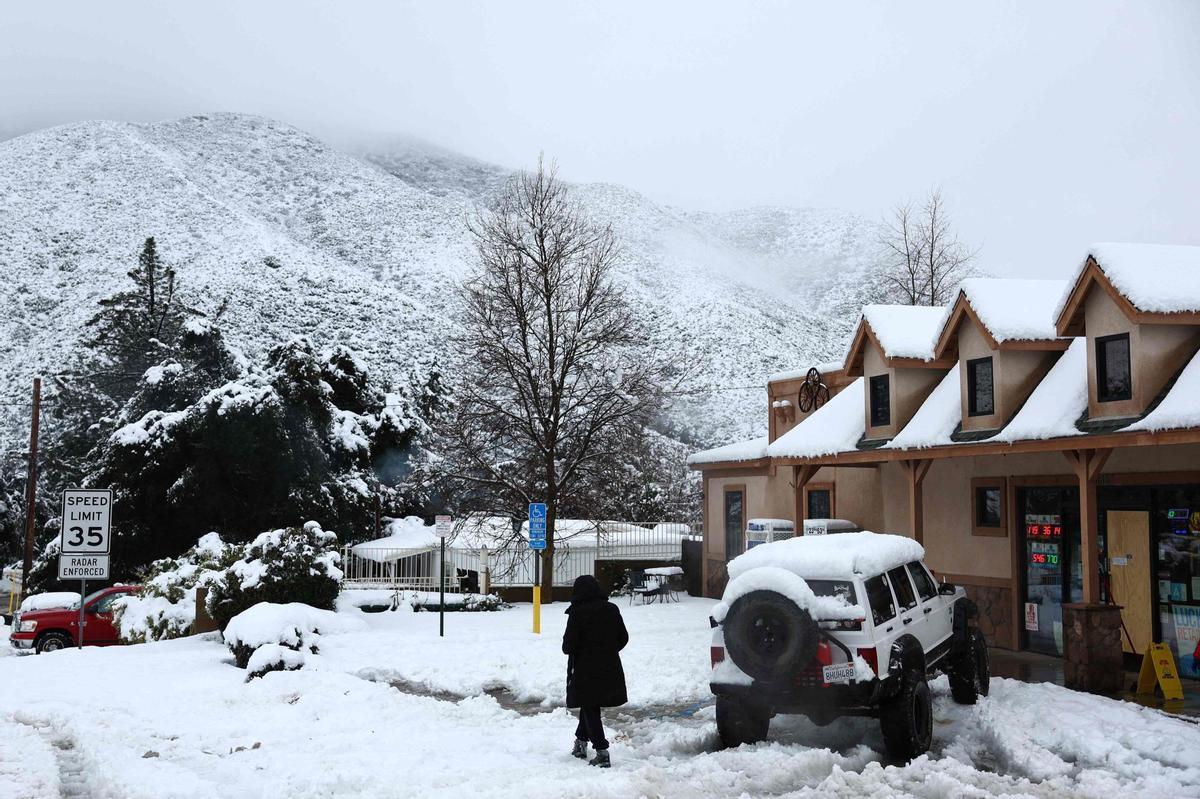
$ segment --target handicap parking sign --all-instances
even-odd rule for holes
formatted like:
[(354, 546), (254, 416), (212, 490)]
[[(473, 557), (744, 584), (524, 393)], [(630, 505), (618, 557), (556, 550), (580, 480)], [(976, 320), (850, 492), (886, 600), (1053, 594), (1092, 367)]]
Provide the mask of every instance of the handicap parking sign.
[(546, 524), (547, 507), (545, 503), (529, 503), (529, 545), (531, 549), (541, 550), (546, 548), (546, 537), (547, 533)]

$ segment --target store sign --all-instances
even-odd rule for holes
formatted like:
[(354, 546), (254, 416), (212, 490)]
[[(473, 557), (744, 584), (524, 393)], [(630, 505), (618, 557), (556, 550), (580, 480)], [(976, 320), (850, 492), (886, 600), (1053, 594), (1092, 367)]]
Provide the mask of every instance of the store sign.
[(1026, 514), (1025, 519), (1025, 530), (1027, 538), (1038, 540), (1060, 540), (1062, 536), (1062, 523), (1060, 515), (1040, 514)]
[(1035, 632), (1039, 630), (1039, 626), (1038, 603), (1026, 602), (1024, 606), (1025, 610), (1025, 630)]

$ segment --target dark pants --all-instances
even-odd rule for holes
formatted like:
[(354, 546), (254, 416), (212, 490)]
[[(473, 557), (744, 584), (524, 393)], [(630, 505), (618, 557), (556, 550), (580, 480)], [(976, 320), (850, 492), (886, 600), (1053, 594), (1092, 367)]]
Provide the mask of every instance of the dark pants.
[(581, 707), (579, 711), (579, 721), (575, 734), (576, 739), (589, 741), (597, 751), (608, 749), (608, 743), (604, 735), (601, 717), (601, 709), (599, 706)]

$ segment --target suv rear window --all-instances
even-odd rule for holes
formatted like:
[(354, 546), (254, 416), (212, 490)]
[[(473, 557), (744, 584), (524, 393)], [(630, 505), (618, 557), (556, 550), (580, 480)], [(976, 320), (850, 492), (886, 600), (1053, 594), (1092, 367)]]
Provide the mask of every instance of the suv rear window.
[(896, 611), (892, 593), (884, 577), (880, 576), (868, 579), (864, 583), (873, 618), (873, 623), (877, 625), (895, 617)]
[(837, 596), (842, 596), (849, 605), (857, 604), (856, 592), (852, 581), (811, 579), (806, 581), (811, 590), (818, 596), (832, 597)]
[(907, 567), (919, 594), (922, 600), (928, 600), (937, 595), (937, 587), (921, 563), (915, 561), (907, 564)]
[(902, 609), (908, 610), (918, 605), (912, 586), (906, 574), (905, 568), (901, 566), (893, 569), (888, 572), (897, 599)]

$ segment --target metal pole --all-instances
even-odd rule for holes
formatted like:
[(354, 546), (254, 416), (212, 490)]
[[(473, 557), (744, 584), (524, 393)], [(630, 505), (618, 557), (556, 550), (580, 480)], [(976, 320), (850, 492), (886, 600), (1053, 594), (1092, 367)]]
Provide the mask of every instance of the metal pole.
[(542, 550), (533, 550), (534, 558), (534, 584), (532, 590), (533, 612), (533, 634), (540, 634), (541, 587), (540, 582), (540, 569), (542, 554)]
[(84, 600), (86, 596), (86, 580), (81, 580), (79, 619), (78, 646), (80, 650), (83, 648), (84, 634), (85, 623), (86, 625), (84, 606)]
[(36, 513), (36, 497), (41, 389), (41, 377), (35, 377), (33, 383), (33, 395), (27, 489), (26, 494), (25, 547), (20, 592), (24, 595), (32, 565), (34, 545), (34, 533)]
[(445, 537), (441, 537), (441, 553), (439, 565), (440, 575), (440, 595), (439, 618), (439, 636), (444, 638), (445, 574)]

